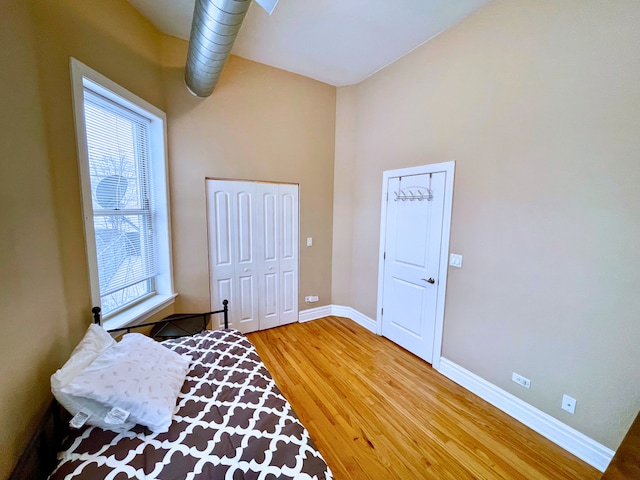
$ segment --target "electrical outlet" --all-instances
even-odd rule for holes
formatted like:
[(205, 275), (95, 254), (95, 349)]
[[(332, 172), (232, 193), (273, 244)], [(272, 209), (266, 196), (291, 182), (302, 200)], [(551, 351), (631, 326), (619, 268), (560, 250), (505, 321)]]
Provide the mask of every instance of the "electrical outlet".
[(577, 401), (573, 398), (565, 394), (566, 395), (563, 395), (562, 403), (562, 407), (561, 408), (571, 414), (574, 414), (575, 412), (576, 405)]
[(515, 372), (513, 372), (512, 377), (512, 381), (516, 383), (517, 383), (525, 388), (529, 389), (530, 387), (531, 381), (528, 379), (520, 375)]

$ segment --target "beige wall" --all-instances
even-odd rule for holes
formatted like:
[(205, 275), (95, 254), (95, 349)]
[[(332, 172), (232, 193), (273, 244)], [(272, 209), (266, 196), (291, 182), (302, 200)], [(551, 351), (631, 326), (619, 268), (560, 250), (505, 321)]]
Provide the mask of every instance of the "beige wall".
[(332, 303), (336, 305), (350, 305), (352, 281), (359, 281), (357, 274), (352, 280), (352, 272), (348, 267), (351, 263), (352, 256), (353, 200), (353, 183), (356, 172), (354, 168), (356, 155), (356, 145), (355, 139), (357, 124), (357, 86), (351, 86), (337, 89), (336, 108), (336, 122), (333, 211), (334, 211), (333, 236), (332, 276)]
[[(355, 100), (351, 92), (339, 90), (337, 112), (350, 108), (357, 127), (338, 132), (337, 145), (353, 142), (354, 156), (336, 155), (336, 171), (353, 172), (349, 182), (336, 177), (336, 188), (352, 190), (352, 210), (335, 209), (334, 225), (344, 225), (344, 218), (353, 218), (351, 263), (334, 263), (334, 278), (352, 278), (349, 305), (375, 319), (378, 240), (382, 171), (390, 169), (456, 159), (451, 251), (465, 255), (463, 269), (450, 269), (445, 316), (444, 356), (609, 447), (616, 448), (640, 406), (640, 323), (637, 316), (640, 311), (640, 248), (640, 86), (640, 3), (634, 0), (602, 1), (496, 0), (455, 27), (356, 87)], [(575, 416), (559, 409), (563, 392), (578, 399)], [(532, 379), (531, 390), (523, 389), (510, 381), (512, 370)], [(343, 231), (334, 227), (336, 244), (344, 245)]]
[(53, 176), (54, 197), (63, 266), (65, 293), (71, 331), (70, 341), (77, 340), (86, 328), (91, 306), (82, 216), (79, 177), (78, 173), (69, 66), (69, 57), (74, 57), (159, 108), (164, 109), (164, 101), (160, 60), (160, 33), (125, 0), (94, 0), (79, 2), (75, 0), (32, 0), (32, 13), (36, 29), (40, 72), (40, 80)]
[[(199, 99), (189, 94), (184, 85), (184, 71), (187, 43), (172, 37), (165, 37), (163, 42), (164, 72), (169, 130), (171, 205), (173, 221), (173, 249), (176, 286), (180, 294), (178, 304), (182, 310), (202, 311), (210, 308), (205, 187), (206, 177), (296, 183), (300, 185), (300, 272), (299, 293), (300, 309), (309, 308), (304, 302), (304, 295), (319, 295), (319, 306), (331, 303), (331, 278), (333, 170), (335, 123), (335, 87), (303, 77), (237, 57), (231, 57), (212, 96), (206, 99)], [(305, 237), (314, 237), (313, 247), (306, 247)]]
[(61, 268), (56, 230), (43, 118), (37, 79), (37, 62), (34, 50), (34, 37), (26, 4), (20, 0), (2, 2), (0, 18), (0, 145), (0, 225), (0, 276), (3, 280), (0, 292), (0, 325), (3, 345), (0, 354), (0, 478), (6, 478), (47, 404), (51, 367), (64, 359), (58, 348), (66, 346), (67, 330)]
[(5, 340), (0, 359), (2, 367), (0, 387), (0, 478), (7, 477), (50, 399), (49, 375), (64, 362), (90, 322), (90, 297), (85, 253), (70, 85), (69, 57), (73, 56), (160, 108), (164, 108), (160, 54), (160, 34), (124, 0), (95, 0), (79, 2), (74, 0), (30, 1), (2, 0), (0, 19), (0, 138), (0, 176), (2, 197), (1, 272), (3, 283), (0, 305), (1, 322)]

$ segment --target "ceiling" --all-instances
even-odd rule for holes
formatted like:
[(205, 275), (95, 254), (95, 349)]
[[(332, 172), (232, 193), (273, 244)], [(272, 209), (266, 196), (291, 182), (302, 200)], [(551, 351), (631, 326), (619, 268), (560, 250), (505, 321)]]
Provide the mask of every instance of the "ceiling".
[[(336, 86), (356, 84), (393, 62), (461, 20), (491, 0), (279, 0), (271, 16), (254, 2), (251, 6), (232, 50), (232, 54), (258, 62), (306, 76)], [(195, 0), (128, 0), (131, 4), (154, 24), (162, 32), (185, 40), (189, 38)]]

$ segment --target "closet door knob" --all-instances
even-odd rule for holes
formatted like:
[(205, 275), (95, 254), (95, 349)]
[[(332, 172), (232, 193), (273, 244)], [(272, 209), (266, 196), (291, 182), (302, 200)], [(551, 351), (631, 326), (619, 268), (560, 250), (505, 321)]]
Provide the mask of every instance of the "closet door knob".
[(423, 278), (421, 280), (426, 282), (430, 284), (434, 284), (435, 282), (436, 281), (432, 278), (427, 279)]
[(248, 268), (244, 268), (244, 272), (248, 272)]
[(269, 270), (273, 270), (273, 267), (271, 266), (268, 267)]

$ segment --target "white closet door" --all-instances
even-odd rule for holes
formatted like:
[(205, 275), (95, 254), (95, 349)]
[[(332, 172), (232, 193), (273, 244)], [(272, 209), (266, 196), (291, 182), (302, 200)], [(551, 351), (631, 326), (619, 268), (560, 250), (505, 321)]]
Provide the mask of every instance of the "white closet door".
[(280, 325), (280, 284), (279, 275), (280, 247), (281, 235), (278, 227), (280, 222), (278, 186), (273, 184), (263, 184), (257, 184), (258, 218), (257, 226), (258, 234), (258, 240), (257, 251), (260, 265), (259, 274), (259, 305), (260, 329), (271, 328)]
[(279, 273), (280, 297), (279, 324), (283, 325), (298, 321), (298, 247), (299, 243), (298, 220), (298, 185), (279, 185), (278, 189), (280, 220), (279, 226), (280, 236), (280, 252)]
[(236, 202), (232, 202), (234, 216), (233, 218), (236, 222), (237, 235), (235, 244), (236, 252), (236, 279), (237, 283), (236, 294), (234, 298), (237, 304), (235, 328), (243, 332), (249, 332), (259, 330), (257, 278), (258, 273), (256, 264), (254, 231), (255, 219), (255, 185), (247, 182), (234, 182), (233, 191)]
[(211, 290), (212, 308), (218, 309), (223, 299), (230, 299), (229, 325), (245, 333), (259, 329), (257, 279), (255, 247), (256, 242), (254, 233), (255, 199), (256, 192), (255, 185), (249, 182), (230, 182), (210, 180), (207, 183), (207, 195), (209, 203), (209, 226), (210, 260), (212, 278), (210, 282)]
[(212, 309), (217, 309), (225, 297), (230, 301), (230, 326), (246, 333), (298, 321), (298, 185), (293, 185), (213, 180), (207, 180), (207, 189)]
[[(212, 311), (222, 308), (222, 300), (233, 298), (235, 290), (234, 283), (235, 272), (233, 246), (234, 242), (232, 238), (234, 231), (231, 216), (231, 192), (219, 186), (217, 181), (206, 181), (207, 191), (208, 230), (209, 246), (210, 280), (210, 294)], [(229, 307), (234, 308), (233, 303)]]

